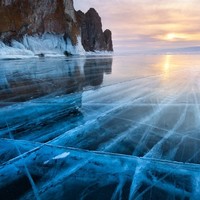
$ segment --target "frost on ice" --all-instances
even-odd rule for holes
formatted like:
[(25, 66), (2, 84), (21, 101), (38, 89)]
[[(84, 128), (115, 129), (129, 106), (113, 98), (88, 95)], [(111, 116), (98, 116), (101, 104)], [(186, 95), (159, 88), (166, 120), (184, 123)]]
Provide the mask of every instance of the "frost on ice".
[(20, 42), (14, 40), (12, 41), (10, 46), (5, 45), (3, 42), (0, 42), (0, 58), (25, 58), (34, 57), (40, 55), (55, 57), (56, 56), (64, 56), (64, 52), (66, 51), (74, 55), (84, 55), (85, 51), (83, 47), (82, 47), (80, 35), (77, 39), (77, 45), (73, 46), (69, 38), (65, 41), (62, 35), (57, 35), (46, 33), (42, 35), (28, 36), (29, 35), (24, 36), (22, 41)]

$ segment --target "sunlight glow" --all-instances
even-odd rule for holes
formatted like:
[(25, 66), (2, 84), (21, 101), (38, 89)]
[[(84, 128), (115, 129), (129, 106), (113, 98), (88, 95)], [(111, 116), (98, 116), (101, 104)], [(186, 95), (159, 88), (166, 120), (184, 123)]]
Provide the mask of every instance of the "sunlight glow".
[(169, 78), (170, 69), (171, 63), (171, 55), (166, 55), (164, 59), (163, 66), (163, 68), (164, 76), (163, 76), (165, 80)]
[(191, 39), (191, 35), (187, 34), (175, 33), (167, 33), (169, 34), (165, 35), (164, 40), (170, 41), (183, 40), (190, 40)]
[(168, 72), (170, 67), (171, 55), (167, 55), (165, 56), (164, 65), (164, 71), (167, 72)]
[(177, 36), (175, 33), (174, 33), (170, 33), (166, 35), (166, 39), (169, 40), (173, 40), (178, 37)]
[[(80, 9), (86, 12), (90, 7), (98, 8), (98, 11), (102, 19), (104, 29), (108, 28), (112, 30), (115, 45), (117, 49), (127, 49), (127, 45), (129, 45), (129, 49), (140, 49), (142, 50), (148, 48), (180, 48), (185, 47), (200, 46), (200, 26), (198, 26), (200, 19), (200, 11), (199, 0), (171, 0), (167, 1), (153, 0), (111, 0), (107, 1), (89, 0), (74, 0), (76, 10)], [(123, 18), (122, 15), (122, 10), (123, 12)]]
[(193, 34), (177, 33), (169, 33), (167, 34), (163, 36), (163, 34), (161, 37), (161, 35), (157, 37), (157, 39), (174, 42), (179, 41), (199, 41), (200, 39), (200, 34)]

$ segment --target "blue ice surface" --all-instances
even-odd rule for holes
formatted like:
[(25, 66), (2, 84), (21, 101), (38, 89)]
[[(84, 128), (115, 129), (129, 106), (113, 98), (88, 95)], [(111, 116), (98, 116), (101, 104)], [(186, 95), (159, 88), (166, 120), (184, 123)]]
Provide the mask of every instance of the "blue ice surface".
[(114, 55), (112, 56), (92, 56), (86, 57), (26, 59), (12, 60), (0, 60), (0, 179), (0, 199), (114, 199), (153, 199), (198, 199), (200, 195), (200, 138), (199, 134), (200, 126), (200, 110), (199, 106), (200, 98), (200, 55)]

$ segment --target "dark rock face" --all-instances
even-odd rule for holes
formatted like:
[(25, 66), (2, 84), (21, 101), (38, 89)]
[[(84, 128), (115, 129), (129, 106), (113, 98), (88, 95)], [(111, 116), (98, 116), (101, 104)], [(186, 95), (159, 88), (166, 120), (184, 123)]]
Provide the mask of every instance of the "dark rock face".
[(109, 51), (113, 51), (112, 35), (112, 32), (108, 29), (107, 28), (104, 32), (104, 36), (106, 45), (106, 49)]
[(77, 44), (77, 37), (81, 34), (82, 38), (82, 42), (83, 46), (86, 51), (105, 50), (112, 51), (112, 45), (111, 32), (106, 30), (103, 34), (102, 28), (101, 19), (98, 14), (94, 9), (91, 9), (85, 14), (80, 11), (78, 12), (75, 11), (73, 5), (73, 0), (0, 0), (0, 41), (10, 44), (13, 39), (20, 41), (24, 35), (40, 35), (44, 33), (48, 33), (57, 34), (63, 35), (64, 39), (69, 38), (72, 42), (73, 46)]
[(20, 39), (23, 35), (28, 34), (28, 35), (41, 34), (46, 32), (50, 33), (59, 34), (65, 34), (71, 39), (73, 44), (77, 43), (76, 42), (76, 37), (79, 33), (79, 28), (76, 22), (75, 17), (75, 12), (73, 6), (73, 0), (1, 0), (0, 3), (0, 39), (4, 41), (8, 42), (12, 39)]
[(112, 39), (112, 35), (110, 30), (106, 30), (104, 33), (102, 30), (102, 26), (101, 19), (97, 12), (94, 8), (90, 8), (87, 13), (84, 14), (83, 12), (79, 11), (77, 12), (77, 16), (79, 23), (81, 27), (82, 44), (85, 50), (87, 51), (102, 50), (113, 51)]

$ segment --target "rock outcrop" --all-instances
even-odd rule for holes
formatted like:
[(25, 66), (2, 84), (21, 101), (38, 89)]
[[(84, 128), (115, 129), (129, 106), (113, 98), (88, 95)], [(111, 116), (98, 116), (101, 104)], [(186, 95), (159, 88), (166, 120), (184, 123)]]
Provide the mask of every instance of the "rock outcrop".
[(106, 30), (104, 33), (102, 30), (102, 24), (100, 16), (94, 8), (90, 8), (87, 13), (84, 14), (82, 11), (78, 11), (77, 14), (78, 21), (81, 27), (81, 32), (82, 44), (85, 50), (88, 51), (92, 51), (97, 50), (102, 51), (100, 50), (109, 51), (113, 51), (112, 38), (111, 32), (110, 30)]
[(0, 41), (1, 41), (8, 45), (12, 45), (13, 40), (20, 42), (23, 40), (24, 36), (36, 36), (38, 37), (44, 34), (49, 34), (58, 35), (63, 37), (63, 41), (67, 42), (74, 46), (78, 44), (78, 36), (81, 35), (81, 42), (86, 52), (87, 51), (105, 50), (112, 51), (112, 42), (111, 33), (108, 29), (103, 33), (102, 28), (101, 19), (98, 14), (94, 9), (91, 9), (85, 14), (80, 11), (76, 12), (73, 6), (73, 0), (0, 0)]
[(46, 32), (56, 34), (63, 34), (71, 39), (73, 45), (77, 43), (76, 38), (79, 33), (79, 28), (75, 18), (75, 11), (73, 7), (73, 0), (1, 0), (0, 11), (0, 37), (2, 41), (8, 42), (12, 39), (20, 39), (23, 35), (28, 34), (28, 35), (41, 34)]

